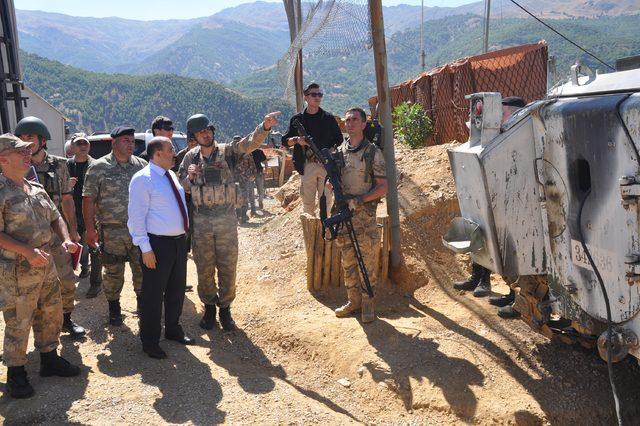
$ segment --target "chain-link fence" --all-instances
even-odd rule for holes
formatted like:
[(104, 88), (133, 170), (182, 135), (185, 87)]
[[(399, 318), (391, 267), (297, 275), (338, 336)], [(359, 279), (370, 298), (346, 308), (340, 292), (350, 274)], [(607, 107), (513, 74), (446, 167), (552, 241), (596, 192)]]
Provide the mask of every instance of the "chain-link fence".
[[(392, 107), (407, 101), (420, 103), (428, 113), (434, 124), (434, 135), (427, 141), (429, 145), (446, 143), (456, 140), (465, 142), (468, 138), (468, 130), (465, 123), (468, 119), (469, 107), (464, 95), (480, 92), (500, 92), (503, 97), (512, 96), (520, 96), (527, 102), (544, 98), (547, 90), (547, 68), (548, 48), (545, 41), (534, 44), (518, 46), (463, 59), (431, 70), (391, 88)], [(373, 97), (368, 100), (373, 112), (376, 111), (377, 97)]]

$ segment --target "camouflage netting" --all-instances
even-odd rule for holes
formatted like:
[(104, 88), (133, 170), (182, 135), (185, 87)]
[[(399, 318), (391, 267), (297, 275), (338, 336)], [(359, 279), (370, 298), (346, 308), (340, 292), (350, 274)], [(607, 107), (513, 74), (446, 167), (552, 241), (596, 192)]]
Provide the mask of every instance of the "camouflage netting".
[(314, 2), (302, 2), (302, 12), (295, 7), (294, 16), (306, 16), (296, 37), (283, 57), (277, 62), (277, 72), (279, 83), (285, 88), (284, 99), (295, 100), (295, 67), (298, 54), (302, 49), (303, 67), (306, 60), (319, 57), (343, 55), (347, 56), (371, 48), (370, 20), (367, 0), (318, 0)]
[[(449, 143), (454, 140), (465, 142), (468, 138), (468, 130), (465, 123), (468, 119), (469, 107), (464, 95), (480, 92), (500, 92), (503, 97), (512, 96), (520, 96), (527, 102), (544, 98), (547, 90), (547, 68), (548, 48), (544, 40), (536, 44), (523, 45), (463, 59), (433, 69), (391, 88), (391, 98), (393, 107), (403, 102), (417, 102), (423, 106), (433, 121), (435, 134), (428, 141), (429, 145)], [(376, 111), (377, 97), (373, 97), (368, 100), (373, 112)]]

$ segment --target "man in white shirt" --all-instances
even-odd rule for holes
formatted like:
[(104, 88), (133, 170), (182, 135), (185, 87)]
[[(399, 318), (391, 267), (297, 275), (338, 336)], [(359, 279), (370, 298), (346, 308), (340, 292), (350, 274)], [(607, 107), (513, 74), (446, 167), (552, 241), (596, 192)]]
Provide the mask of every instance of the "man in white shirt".
[(175, 159), (175, 153), (171, 140), (165, 137), (154, 137), (147, 146), (147, 151), (150, 161), (148, 165), (134, 175), (129, 186), (128, 227), (134, 243), (141, 251), (141, 265), (143, 273), (141, 299), (140, 334), (144, 352), (152, 358), (166, 358), (166, 354), (159, 344), (161, 329), (162, 306), (164, 302), (165, 314), (165, 338), (187, 345), (195, 344), (196, 340), (185, 335), (179, 322), (182, 311), (186, 281), (186, 270), (187, 254), (186, 235), (189, 225), (184, 191), (172, 169)]

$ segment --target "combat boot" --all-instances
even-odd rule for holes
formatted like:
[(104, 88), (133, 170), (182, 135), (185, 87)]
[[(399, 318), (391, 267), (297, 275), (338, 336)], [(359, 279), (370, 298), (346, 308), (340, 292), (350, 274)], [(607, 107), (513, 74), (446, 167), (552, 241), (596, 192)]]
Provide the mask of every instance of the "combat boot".
[(240, 215), (239, 222), (242, 223), (246, 223), (249, 219), (249, 217), (247, 215), (247, 210), (248, 210), (246, 206), (244, 206), (240, 208)]
[(519, 312), (514, 309), (513, 304), (502, 307), (500, 309), (499, 307), (497, 314), (502, 318), (510, 319), (513, 318), (517, 318), (521, 316), (520, 312)]
[(219, 314), (220, 323), (224, 331), (232, 331), (236, 329), (235, 323), (231, 316), (230, 307), (222, 308), (221, 306)]
[(123, 324), (123, 319), (121, 311), (121, 308), (119, 300), (109, 301), (109, 324), (115, 326), (119, 326)]
[(86, 298), (90, 299), (95, 297), (100, 294), (101, 290), (102, 290), (100, 282), (91, 282), (89, 288), (86, 293)]
[(217, 326), (216, 317), (216, 305), (205, 304), (205, 312), (202, 319), (199, 324), (201, 328), (206, 330), (210, 330)]
[(41, 364), (40, 371), (40, 376), (45, 377), (55, 376), (64, 377), (72, 377), (80, 374), (80, 368), (71, 364), (66, 360), (58, 355), (55, 350), (44, 353), (40, 353)]
[(491, 294), (491, 284), (490, 279), (491, 271), (483, 267), (481, 267), (483, 270), (480, 280), (473, 292), (473, 297), (485, 297)]
[(356, 313), (361, 309), (362, 301), (362, 296), (361, 291), (357, 288), (351, 288), (347, 290), (348, 302), (343, 306), (338, 308), (334, 311), (337, 318), (344, 318)]
[(75, 323), (71, 318), (71, 313), (64, 313), (63, 316), (64, 320), (63, 321), (62, 330), (70, 334), (74, 338), (79, 338), (84, 336), (86, 332), (84, 328)]
[(492, 305), (499, 307), (503, 307), (509, 305), (513, 303), (515, 299), (515, 290), (511, 289), (509, 294), (507, 295), (503, 295), (490, 297), (488, 301)]
[(9, 395), (13, 398), (21, 399), (30, 397), (34, 395), (34, 389), (30, 384), (24, 366), (19, 366), (17, 367), (8, 367), (6, 389)]
[(374, 303), (374, 298), (368, 297), (370, 295), (366, 294), (362, 295), (361, 310), (361, 319), (362, 323), (370, 323), (375, 320)]
[(474, 290), (477, 286), (481, 278), (485, 268), (478, 264), (472, 262), (472, 275), (467, 279), (463, 281), (454, 282), (453, 289), (466, 291), (470, 290)]
[(255, 217), (257, 214), (257, 212), (255, 206), (252, 206), (250, 210), (250, 213), (251, 217)]

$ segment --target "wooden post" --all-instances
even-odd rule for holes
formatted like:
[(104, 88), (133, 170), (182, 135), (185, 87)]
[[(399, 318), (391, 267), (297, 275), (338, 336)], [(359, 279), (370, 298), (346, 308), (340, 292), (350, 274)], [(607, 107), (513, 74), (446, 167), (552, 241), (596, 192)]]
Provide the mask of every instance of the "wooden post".
[(315, 226), (315, 250), (313, 255), (314, 257), (313, 285), (315, 290), (320, 290), (322, 286), (322, 272), (324, 263), (323, 259), (324, 255), (324, 241), (322, 237), (322, 226), (319, 219), (313, 218)]
[(393, 138), (392, 117), (390, 92), (388, 79), (386, 45), (385, 41), (383, 16), (381, 0), (368, 0), (371, 23), (371, 28), (376, 74), (378, 109), (379, 118), (383, 128), (383, 151), (385, 159), (388, 186), (387, 201), (387, 208), (390, 219), (391, 245), (391, 264), (396, 269), (401, 263), (400, 219), (399, 215), (394, 143)]
[(285, 174), (286, 166), (286, 153), (283, 149), (281, 152), (280, 163), (279, 177), (278, 182), (278, 186), (280, 186), (284, 185)]
[(317, 221), (313, 218), (304, 214), (300, 216), (300, 217), (303, 228), (303, 232), (307, 257), (306, 271), (307, 281), (307, 289), (311, 292), (314, 288), (313, 280), (314, 274), (314, 255), (316, 231), (316, 227)]
[(333, 241), (324, 241), (324, 252), (322, 282), (322, 287), (326, 288), (331, 286), (331, 266), (332, 257)]

